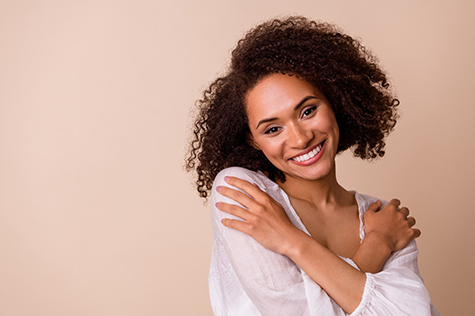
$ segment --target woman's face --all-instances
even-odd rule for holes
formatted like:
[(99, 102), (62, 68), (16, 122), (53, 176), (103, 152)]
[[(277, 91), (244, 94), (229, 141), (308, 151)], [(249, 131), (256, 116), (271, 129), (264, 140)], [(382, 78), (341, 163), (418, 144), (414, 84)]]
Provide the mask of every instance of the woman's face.
[(287, 177), (311, 180), (321, 179), (328, 175), (333, 169), (339, 138), (339, 129), (331, 106), (325, 96), (313, 85), (294, 76), (279, 74), (273, 74), (264, 78), (253, 88), (247, 93), (246, 106), (251, 134), (251, 141), (254, 147), (262, 151), (272, 164), (283, 172)]

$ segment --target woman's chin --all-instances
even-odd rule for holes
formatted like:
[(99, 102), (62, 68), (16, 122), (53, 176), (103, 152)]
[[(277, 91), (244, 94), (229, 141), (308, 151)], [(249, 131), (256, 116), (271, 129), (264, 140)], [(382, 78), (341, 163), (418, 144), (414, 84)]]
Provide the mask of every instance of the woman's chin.
[(333, 166), (328, 164), (322, 164), (313, 167), (301, 168), (295, 168), (290, 172), (284, 172), (286, 178), (290, 177), (291, 178), (306, 180), (312, 181), (316, 181), (326, 179), (328, 179), (329, 175), (334, 174), (332, 171)]

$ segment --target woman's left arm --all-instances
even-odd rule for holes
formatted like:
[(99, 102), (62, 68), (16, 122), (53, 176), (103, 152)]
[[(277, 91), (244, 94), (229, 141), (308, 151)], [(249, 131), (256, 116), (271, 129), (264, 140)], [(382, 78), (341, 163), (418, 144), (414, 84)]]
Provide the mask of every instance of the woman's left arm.
[(382, 208), (382, 201), (378, 200), (369, 205), (364, 215), (365, 231), (365, 237), (355, 253), (351, 259), (353, 260), (360, 270), (364, 272), (375, 273), (380, 272), (383, 265), (389, 257), (391, 253), (400, 250), (406, 246), (415, 238), (419, 237), (422, 232), (418, 229), (413, 227), (416, 222), (414, 217), (409, 217), (409, 209), (406, 207), (400, 207), (401, 202), (397, 199), (393, 199)]

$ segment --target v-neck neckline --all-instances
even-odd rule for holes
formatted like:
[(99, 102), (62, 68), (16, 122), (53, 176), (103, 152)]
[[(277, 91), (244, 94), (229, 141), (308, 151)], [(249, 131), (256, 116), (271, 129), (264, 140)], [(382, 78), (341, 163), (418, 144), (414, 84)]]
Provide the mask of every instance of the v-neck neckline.
[[(270, 179), (263, 173), (259, 171), (259, 173), (265, 177), (267, 181), (271, 182), (274, 190), (278, 191), (281, 196), (285, 201), (288, 207), (288, 208), (295, 220), (295, 221), (299, 226), (298, 228), (300, 229), (308, 235), (311, 236), (309, 232), (298, 214), (292, 205), (289, 197), (285, 191), (276, 183)], [(349, 190), (348, 192), (352, 193), (355, 197), (357, 204), (358, 208), (359, 226), (359, 230), (360, 244), (365, 237), (364, 226), (364, 214), (367, 208), (367, 201), (357, 192), (353, 190)], [(351, 259), (349, 258), (337, 255), (342, 258)]]

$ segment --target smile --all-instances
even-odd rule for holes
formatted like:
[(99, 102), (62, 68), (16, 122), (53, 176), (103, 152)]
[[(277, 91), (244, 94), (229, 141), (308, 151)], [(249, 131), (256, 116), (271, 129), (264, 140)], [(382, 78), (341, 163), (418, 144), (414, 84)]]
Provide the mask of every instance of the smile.
[(322, 142), (309, 152), (299, 156), (291, 158), (293, 160), (299, 162), (303, 162), (308, 160), (316, 156), (321, 150), (324, 142)]

